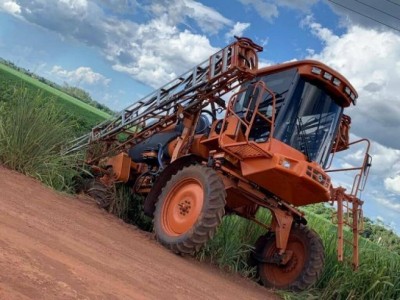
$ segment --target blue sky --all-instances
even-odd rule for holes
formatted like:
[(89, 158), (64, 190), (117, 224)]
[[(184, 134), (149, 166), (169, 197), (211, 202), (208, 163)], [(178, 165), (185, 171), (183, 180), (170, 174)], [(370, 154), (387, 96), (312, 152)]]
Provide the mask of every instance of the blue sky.
[[(125, 0), (0, 0), (0, 56), (61, 84), (66, 83), (83, 88), (91, 93), (93, 98), (115, 110), (119, 110), (139, 99), (157, 87), (204, 60), (211, 54), (233, 40), (233, 35), (246, 36), (264, 46), (264, 52), (260, 56), (263, 65), (308, 58), (317, 59), (338, 70), (350, 80), (359, 92), (358, 105), (348, 111), (353, 120), (352, 131), (354, 138), (367, 137), (373, 141), (372, 153), (374, 158), (369, 184), (363, 195), (365, 202), (365, 214), (374, 220), (379, 219), (400, 233), (400, 60), (400, 33), (362, 16), (346, 10), (330, 1), (314, 0), (232, 0), (228, 1), (162, 0), (155, 1)], [(400, 4), (395, 1), (349, 1), (335, 0), (339, 3), (400, 29), (399, 20), (389, 14), (400, 16)], [(360, 159), (360, 153), (356, 152), (342, 155), (336, 164), (342, 166), (355, 165)], [(344, 182), (345, 176), (335, 178), (338, 183)], [(380, 11), (370, 7), (378, 7)]]

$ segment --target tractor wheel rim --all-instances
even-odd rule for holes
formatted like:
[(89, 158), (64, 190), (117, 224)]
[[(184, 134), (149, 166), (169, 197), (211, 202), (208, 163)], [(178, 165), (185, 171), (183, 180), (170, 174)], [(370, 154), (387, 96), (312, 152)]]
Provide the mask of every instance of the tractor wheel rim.
[[(293, 254), (289, 261), (285, 265), (269, 264), (264, 264), (261, 269), (261, 270), (268, 281), (278, 288), (285, 288), (292, 283), (299, 277), (302, 272), (305, 265), (307, 253), (305, 246), (301, 241), (296, 238), (292, 238), (294, 239), (289, 239), (286, 249), (293, 251)], [(265, 254), (266, 257), (272, 257), (279, 250), (273, 245)]]
[(174, 186), (170, 192), (168, 193), (163, 206), (162, 213), (162, 227), (166, 233), (172, 236), (178, 236), (186, 232), (191, 229), (198, 219), (201, 213), (204, 201), (204, 193), (202, 184), (197, 179), (185, 179)]

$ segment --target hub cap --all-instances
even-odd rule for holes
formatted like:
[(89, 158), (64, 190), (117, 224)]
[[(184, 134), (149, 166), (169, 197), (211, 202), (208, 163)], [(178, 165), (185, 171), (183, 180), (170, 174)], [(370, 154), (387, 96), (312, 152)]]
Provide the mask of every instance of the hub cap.
[(197, 179), (185, 179), (176, 184), (166, 197), (162, 210), (162, 225), (164, 230), (171, 236), (178, 236), (188, 231), (193, 226), (200, 216), (204, 201), (204, 193), (202, 184)]

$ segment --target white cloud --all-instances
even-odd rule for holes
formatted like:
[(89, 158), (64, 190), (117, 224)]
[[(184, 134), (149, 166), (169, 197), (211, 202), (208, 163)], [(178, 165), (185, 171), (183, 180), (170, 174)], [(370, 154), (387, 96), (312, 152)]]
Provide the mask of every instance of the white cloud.
[(385, 178), (384, 183), (387, 190), (400, 195), (400, 174), (397, 175), (392, 177)]
[(98, 0), (101, 4), (109, 10), (110, 10), (114, 13), (124, 15), (133, 15), (136, 11), (138, 9), (139, 5), (136, 0)]
[(0, 11), (4, 11), (13, 15), (17, 15), (21, 13), (21, 8), (19, 4), (15, 1), (11, 0), (5, 0), (7, 1), (2, 0), (1, 2), (0, 0)]
[(217, 11), (210, 7), (204, 5), (199, 2), (191, 0), (184, 0), (185, 6), (191, 9), (188, 13), (188, 16), (192, 18), (197, 22), (198, 26), (202, 28), (203, 31), (208, 33), (215, 34), (219, 32), (224, 26), (230, 26), (233, 22), (222, 15)]
[(383, 206), (387, 208), (396, 212), (400, 213), (400, 201), (391, 201), (385, 198), (380, 197), (376, 197), (375, 200)]
[(300, 25), (303, 26), (308, 26), (311, 30), (311, 32), (315, 35), (324, 43), (328, 45), (329, 44), (334, 44), (339, 38), (338, 36), (334, 35), (334, 33), (329, 29), (324, 27), (320, 24), (314, 21), (314, 19), (312, 15), (307, 15), (302, 21)]
[(285, 6), (292, 9), (297, 9), (306, 12), (308, 12), (311, 7), (319, 1), (320, 0), (295, 0), (297, 1), (289, 0), (275, 0), (276, 3), (282, 6)]
[(52, 74), (65, 81), (71, 84), (78, 86), (82, 83), (92, 85), (98, 84), (107, 85), (110, 83), (111, 79), (106, 78), (106, 77), (99, 73), (94, 72), (90, 67), (80, 67), (72, 71), (68, 71), (59, 66), (54, 66), (51, 71)]
[(235, 37), (234, 36), (242, 37), (243, 36), (243, 32), (250, 27), (251, 24), (249, 23), (245, 23), (237, 22), (233, 27), (225, 36), (227, 40), (231, 40)]
[(295, 1), (291, 0), (237, 0), (240, 2), (247, 8), (254, 10), (257, 13), (263, 18), (269, 22), (273, 22), (273, 20), (279, 16), (279, 7), (286, 7), (292, 9), (299, 10), (304, 12), (308, 12), (313, 5), (320, 0), (299, 0)]
[(215, 34), (225, 27), (233, 25), (233, 21), (225, 17), (216, 10), (197, 1), (191, 0), (157, 0), (159, 1), (154, 1), (150, 4), (142, 7), (145, 11), (151, 14), (155, 18), (159, 18), (164, 16), (168, 16), (168, 24), (171, 26), (181, 23), (190, 28), (190, 25), (185, 21), (189, 19), (193, 20), (202, 31), (209, 34)]
[(275, 17), (276, 19), (279, 15), (278, 7), (274, 3), (270, 3), (262, 0), (239, 0), (243, 5), (254, 10), (257, 13), (263, 18), (269, 22), (272, 22)]
[(400, 170), (400, 150), (387, 147), (381, 145), (373, 141), (371, 153), (373, 157), (373, 167), (371, 171), (371, 173), (380, 177), (393, 176)]
[(176, 28), (164, 26), (164, 34), (169, 37), (161, 43), (158, 37), (162, 31), (156, 31), (154, 27), (157, 25), (153, 23), (146, 25), (139, 26), (144, 36), (149, 37), (136, 41), (142, 45), (143, 49), (136, 49), (136, 43), (132, 45), (132, 48), (126, 48), (122, 50), (135, 60), (123, 63), (115, 62), (114, 69), (128, 73), (138, 80), (146, 83), (154, 87), (158, 87), (163, 84), (179, 75), (188, 69), (203, 61), (211, 54), (217, 50), (211, 46), (208, 39), (204, 36), (193, 34), (189, 31), (179, 32)]
[[(110, 9), (110, 5), (98, 0), (64, 0), (60, 1), (40, 0), (19, 0), (21, 7), (20, 16), (27, 21), (59, 34), (64, 39), (72, 39), (99, 50), (112, 65), (115, 70), (128, 73), (135, 79), (149, 85), (157, 87), (204, 60), (216, 50), (205, 35), (194, 33), (192, 28), (184, 22), (189, 19), (195, 22), (203, 32), (215, 33), (227, 26), (231, 27), (235, 24), (214, 9), (192, 0), (162, 0), (151, 2), (147, 5), (140, 6), (134, 1), (125, 1), (115, 10)], [(114, 16), (129, 8), (148, 14), (153, 18), (144, 23), (137, 23), (128, 18)], [(181, 24), (188, 26), (186, 30), (179, 29)]]
[(359, 94), (358, 105), (348, 111), (353, 119), (351, 131), (359, 136), (366, 136), (375, 140), (381, 144), (396, 149), (400, 149), (400, 140), (398, 136), (398, 130), (400, 123), (400, 35), (389, 31), (381, 31), (354, 26), (349, 27), (346, 33), (338, 36), (328, 29), (323, 27), (308, 17), (304, 23), (310, 28), (312, 33), (319, 38), (324, 45), (323, 50), (319, 53), (312, 55), (311, 58), (319, 60), (340, 71), (355, 86)]

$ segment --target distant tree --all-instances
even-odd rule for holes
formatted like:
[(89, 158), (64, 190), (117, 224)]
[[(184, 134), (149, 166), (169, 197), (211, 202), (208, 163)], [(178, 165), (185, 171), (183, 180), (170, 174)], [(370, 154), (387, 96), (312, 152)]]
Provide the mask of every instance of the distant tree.
[(87, 103), (89, 103), (93, 102), (93, 99), (91, 97), (89, 93), (82, 89), (77, 87), (71, 86), (66, 83), (63, 84), (62, 90), (66, 93), (78, 99)]

